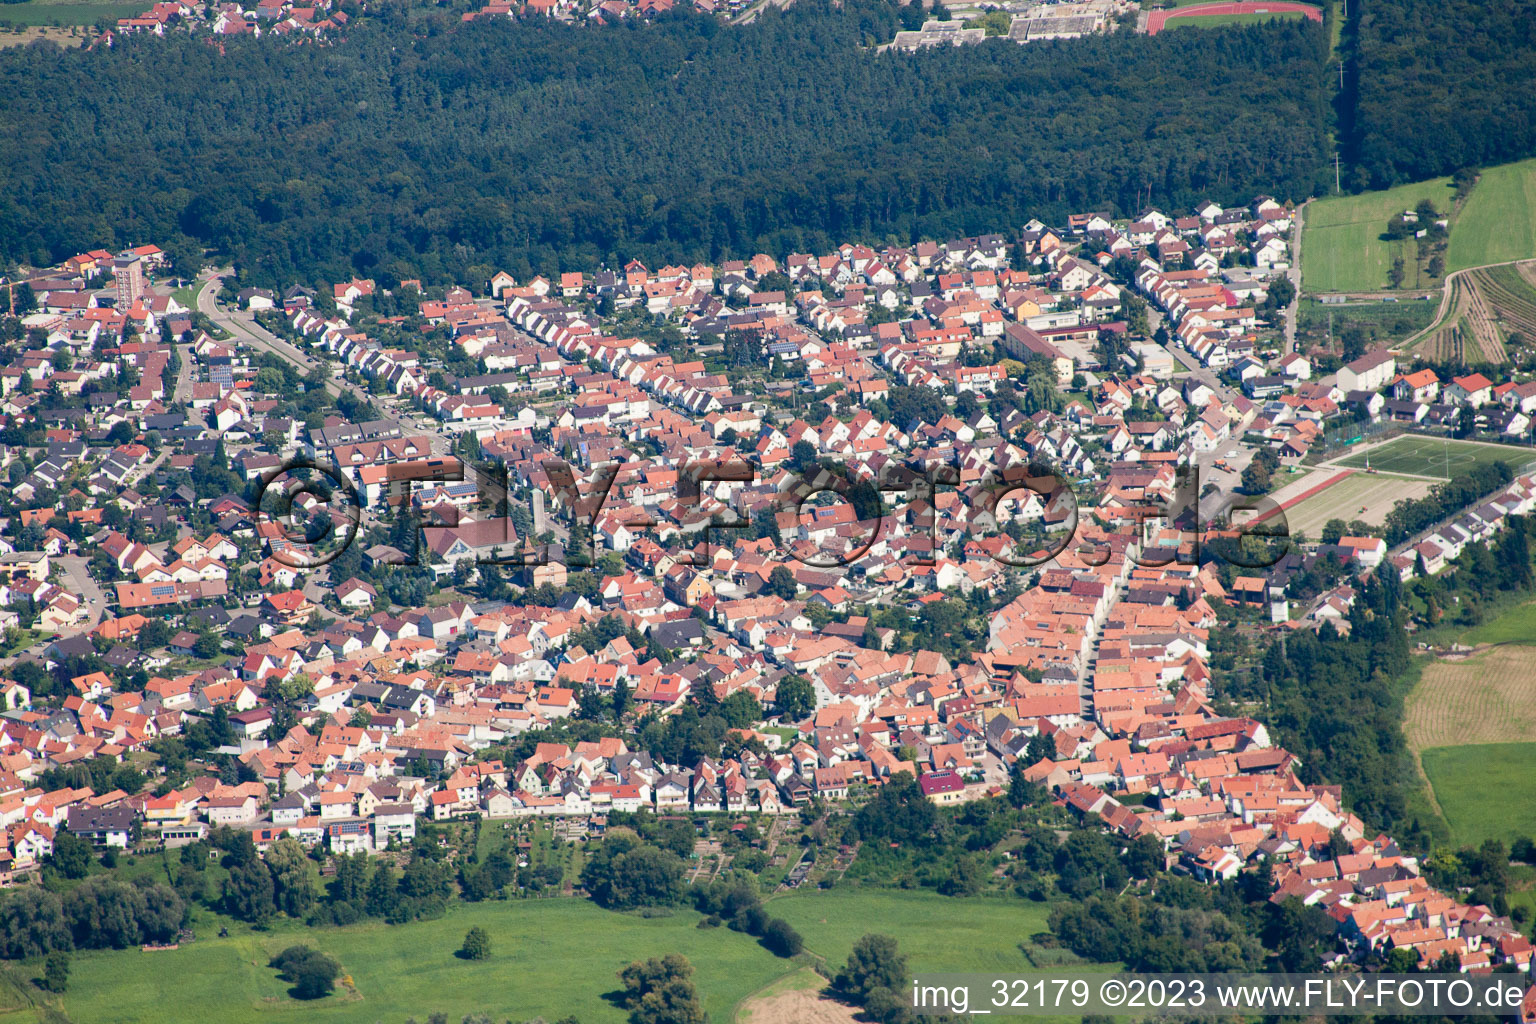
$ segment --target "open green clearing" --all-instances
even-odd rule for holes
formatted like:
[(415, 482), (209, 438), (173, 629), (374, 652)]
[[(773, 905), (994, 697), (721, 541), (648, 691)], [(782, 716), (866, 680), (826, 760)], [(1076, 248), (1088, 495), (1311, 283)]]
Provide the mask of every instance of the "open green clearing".
[(1469, 645), (1502, 644), (1536, 645), (1536, 601), (1516, 606), (1496, 618), (1468, 630), (1459, 638), (1459, 642)]
[(1212, 15), (1197, 17), (1184, 17), (1172, 19), (1166, 22), (1166, 28), (1197, 27), (1214, 27), (1268, 23), (1275, 20), (1298, 19), (1305, 17), (1304, 11), (1276, 11)]
[(807, 950), (837, 965), (845, 961), (858, 937), (873, 931), (897, 936), (913, 970), (940, 971), (1020, 971), (1031, 965), (1019, 947), (1036, 933), (1046, 931), (1047, 906), (1012, 898), (988, 897), (953, 899), (922, 893), (862, 888), (847, 888), (828, 891), (794, 891), (765, 902), (770, 915), (783, 918), (803, 934)]
[[(1407, 267), (1412, 268), (1416, 260), (1413, 240), (1391, 242), (1381, 239), (1392, 216), (1414, 208), (1419, 201), (1429, 198), (1440, 211), (1450, 210), (1452, 203), (1451, 179), (1443, 177), (1386, 190), (1316, 200), (1306, 207), (1302, 240), (1303, 287), (1309, 292), (1370, 292), (1386, 290), (1393, 257), (1402, 256)], [(1411, 272), (1404, 286), (1414, 286)]]
[(8, 21), (15, 25), (93, 25), (99, 20), (104, 19), (115, 23), (116, 19), (137, 15), (152, 6), (149, 0), (142, 2), (96, 2), (92, 0), (26, 0), (28, 2), (0, 5), (0, 21)]
[(189, 285), (173, 289), (171, 295), (177, 302), (191, 311), (197, 310), (196, 304), (197, 296), (206, 283), (202, 281), (195, 281)]
[(1490, 837), (1509, 843), (1517, 837), (1536, 835), (1536, 790), (1531, 781), (1536, 778), (1536, 742), (1485, 744), (1432, 748), (1422, 752), (1423, 767), (1457, 846), (1476, 846)]
[[(392, 1022), (441, 1010), (452, 1020), (483, 1010), (497, 1019), (558, 1018), (573, 1014), (585, 1024), (619, 1024), (626, 1014), (602, 995), (617, 988), (616, 972), (632, 959), (674, 951), (689, 957), (705, 1007), (715, 1021), (728, 1024), (741, 1000), (805, 966), (769, 955), (754, 939), (725, 928), (701, 929), (693, 910), (653, 919), (607, 912), (582, 899), (552, 899), (454, 905), (443, 919), (394, 927), (375, 922), (341, 928), (307, 929), (295, 923), (264, 932), (232, 927), (230, 938), (219, 939), (205, 920), (196, 942), (175, 951), (145, 953), (138, 950), (83, 952), (74, 956), (69, 991), (59, 1003), (68, 1020), (81, 1023), (242, 1024), (282, 1019), (314, 1024)], [(1018, 946), (1045, 928), (1046, 907), (1013, 899), (952, 899), (933, 894), (851, 889), (792, 893), (770, 900), (769, 910), (799, 928), (809, 951), (840, 963), (860, 935), (879, 931), (897, 936), (913, 970), (1030, 970), (1031, 964)], [(311, 1004), (294, 1001), (266, 963), (271, 956), (300, 941), (335, 956), (356, 986)], [(453, 955), (471, 925), (487, 928), (493, 953), (485, 962), (465, 962)], [(38, 1010), (0, 1010), (5, 1023), (35, 1020)]]
[(1404, 435), (1366, 451), (1357, 452), (1339, 460), (1338, 465), (1351, 468), (1364, 469), (1368, 458), (1371, 468), (1382, 472), (1434, 477), (1446, 479), (1479, 466), (1504, 461), (1516, 472), (1536, 458), (1536, 451), (1516, 447), (1413, 435)]
[[(1405, 288), (1439, 286), (1432, 278), (1415, 282), (1413, 240), (1390, 242), (1381, 239), (1390, 218), (1428, 197), (1440, 211), (1452, 210), (1452, 189), (1449, 178), (1438, 178), (1385, 190), (1316, 200), (1307, 206), (1303, 236), (1303, 284), (1308, 292), (1363, 292), (1384, 290), (1393, 256), (1401, 255), (1410, 271)], [(1446, 260), (1447, 271), (1536, 257), (1536, 158), (1484, 169), (1473, 189), (1453, 219)]]
[(1453, 226), (1446, 265), (1451, 270), (1528, 258), (1536, 255), (1536, 159), (1484, 169)]

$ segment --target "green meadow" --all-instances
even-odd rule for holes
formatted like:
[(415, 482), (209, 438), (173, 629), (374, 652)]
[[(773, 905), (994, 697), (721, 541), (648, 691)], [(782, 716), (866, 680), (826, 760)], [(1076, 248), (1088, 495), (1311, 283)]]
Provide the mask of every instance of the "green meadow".
[(1488, 743), (1426, 749), (1422, 753), (1422, 764), (1444, 818), (1451, 829), (1454, 845), (1475, 847), (1488, 837), (1503, 840), (1507, 845), (1519, 836), (1536, 836), (1536, 765), (1536, 742), (1520, 743)]
[[(698, 988), (712, 1020), (727, 1024), (747, 997), (794, 973), (819, 956), (839, 965), (861, 934), (880, 931), (897, 937), (913, 971), (1028, 971), (1036, 967), (1020, 948), (1045, 927), (1046, 907), (1020, 900), (997, 898), (952, 899), (928, 893), (851, 889), (794, 892), (768, 900), (768, 911), (789, 921), (803, 934), (807, 952), (798, 960), (779, 960), (748, 936), (723, 928), (699, 928), (700, 915), (688, 909), (653, 918), (607, 912), (584, 900), (559, 898), (454, 905), (442, 919), (395, 926), (372, 922), (341, 928), (308, 929), (289, 923), (261, 933), (242, 927), (219, 939), (216, 922), (200, 922), (198, 940), (172, 952), (97, 951), (74, 954), (68, 991), (61, 997), (0, 998), (0, 1024), (47, 1021), (51, 1024), (253, 1024), (283, 1020), (311, 1024), (403, 1024), (407, 1017), (443, 1012), (454, 1022), (471, 1013), (489, 1012), (497, 1021), (575, 1016), (584, 1024), (621, 1024), (626, 1013), (610, 1000), (619, 968), (639, 957), (679, 951), (693, 963)], [(335, 994), (314, 1002), (294, 1001), (266, 962), (285, 947), (302, 941), (339, 960), (345, 975)], [(454, 956), (469, 926), (483, 926), (491, 935), (492, 955), (486, 961), (468, 962)], [(13, 979), (41, 972), (30, 963), (12, 970)]]
[(1453, 226), (1446, 265), (1452, 270), (1536, 257), (1536, 159), (1484, 169)]
[(1324, 198), (1307, 204), (1302, 237), (1302, 261), (1303, 287), (1309, 292), (1370, 292), (1386, 289), (1393, 258), (1400, 255), (1411, 268), (1414, 258), (1412, 241), (1389, 242), (1381, 238), (1392, 216), (1414, 208), (1420, 200), (1428, 198), (1443, 212), (1451, 207), (1452, 191), (1450, 178), (1440, 178), (1387, 190)]

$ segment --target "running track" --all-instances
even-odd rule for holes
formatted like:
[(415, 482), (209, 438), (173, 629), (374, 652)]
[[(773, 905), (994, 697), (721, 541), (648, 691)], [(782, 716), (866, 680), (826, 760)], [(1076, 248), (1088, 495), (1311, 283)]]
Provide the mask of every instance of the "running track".
[(1169, 19), (1217, 15), (1294, 12), (1301, 12), (1314, 21), (1322, 21), (1322, 13), (1319, 7), (1287, 0), (1275, 0), (1271, 2), (1257, 2), (1253, 0), (1236, 0), (1236, 2), (1221, 2), (1200, 4), (1169, 10), (1154, 11), (1149, 14), (1146, 31), (1149, 36), (1157, 34)]
[(1354, 469), (1346, 469), (1330, 476), (1327, 480), (1308, 488), (1299, 494), (1260, 514), (1249, 520), (1248, 525), (1253, 525), (1264, 521), (1305, 501), (1355, 473)]

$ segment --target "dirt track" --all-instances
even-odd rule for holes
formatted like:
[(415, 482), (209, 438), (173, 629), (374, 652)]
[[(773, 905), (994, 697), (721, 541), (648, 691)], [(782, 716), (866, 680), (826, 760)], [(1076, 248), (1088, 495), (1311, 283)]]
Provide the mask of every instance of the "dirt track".
[(793, 990), (752, 1000), (742, 1007), (738, 1020), (743, 1024), (855, 1024), (858, 1020), (854, 1009), (841, 1003), (821, 996), (815, 990)]

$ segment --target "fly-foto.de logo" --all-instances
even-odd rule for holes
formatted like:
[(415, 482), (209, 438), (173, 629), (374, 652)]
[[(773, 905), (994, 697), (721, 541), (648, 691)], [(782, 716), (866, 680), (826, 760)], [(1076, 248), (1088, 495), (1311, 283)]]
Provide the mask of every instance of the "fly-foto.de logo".
[[(298, 457), (264, 475), (255, 504), (257, 528), (268, 558), (296, 569), (314, 569), (329, 563), (356, 541), (370, 517), (397, 542), (379, 563), (417, 566), (469, 558), (478, 566), (530, 567), (558, 562), (572, 568), (595, 565), (599, 520), (607, 514), (633, 538), (654, 530), (688, 540), (676, 563), (707, 567), (716, 545), (773, 522), (781, 558), (824, 570), (855, 565), (880, 541), (899, 534), (901, 558), (910, 563), (933, 566), (940, 557), (987, 557), (1007, 566), (1032, 569), (1067, 555), (1089, 565), (1105, 564), (1121, 547), (1134, 565), (1151, 568), (1219, 559), (1250, 570), (1275, 565), (1291, 547), (1285, 511), (1267, 496), (1203, 495), (1198, 465), (1180, 466), (1171, 485), (1136, 502), (1082, 509), (1074, 486), (1050, 465), (1018, 463), (990, 470), (963, 487), (959, 467), (941, 463), (887, 463), (868, 476), (855, 476), (823, 466), (785, 474), (772, 492), (757, 491), (758, 467), (741, 459), (687, 459), (677, 470), (676, 493), (665, 503), (671, 517), (663, 524), (638, 504), (611, 501), (621, 463), (599, 463), (584, 474), (559, 457), (542, 460), (526, 522), (535, 523), (534, 537), (519, 537), (505, 465), (443, 457), (386, 465), (380, 482), (364, 493), (341, 468)], [(539, 541), (551, 533), (541, 521), (547, 507), (571, 524), (563, 545)], [(1205, 513), (1202, 498), (1222, 506)]]

